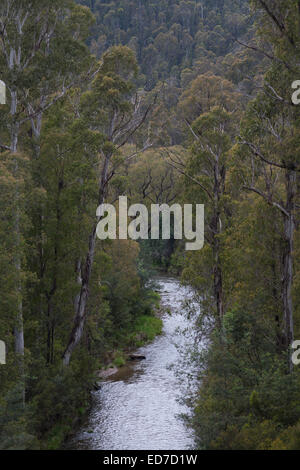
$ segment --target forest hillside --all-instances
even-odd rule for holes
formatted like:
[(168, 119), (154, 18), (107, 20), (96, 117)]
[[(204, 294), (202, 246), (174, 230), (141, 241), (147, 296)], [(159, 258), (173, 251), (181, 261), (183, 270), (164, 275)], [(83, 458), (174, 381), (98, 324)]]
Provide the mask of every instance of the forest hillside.
[[(300, 370), (295, 341), (300, 340), (300, 178), (300, 34), (300, 13), (298, 0), (30, 0), (0, 0), (0, 79), (5, 86), (5, 99), (0, 95), (0, 340), (5, 343), (6, 363), (0, 363), (0, 449), (60, 449), (91, 408), (91, 390), (97, 389), (98, 371), (125, 365), (130, 352), (154, 340), (162, 331), (159, 293), (155, 280), (156, 274), (174, 276), (194, 291), (193, 305), (187, 317), (196, 334), (182, 360), (193, 364), (193, 387), (179, 370), (177, 374), (186, 385), (182, 401), (191, 409), (184, 422), (194, 431), (196, 449), (265, 450), (300, 449)], [(205, 242), (202, 250), (186, 251), (185, 241), (177, 239), (173, 223), (169, 240), (98, 239), (99, 205), (110, 204), (119, 210), (119, 198), (126, 196), (130, 204), (144, 204), (149, 210), (152, 204), (205, 205)]]

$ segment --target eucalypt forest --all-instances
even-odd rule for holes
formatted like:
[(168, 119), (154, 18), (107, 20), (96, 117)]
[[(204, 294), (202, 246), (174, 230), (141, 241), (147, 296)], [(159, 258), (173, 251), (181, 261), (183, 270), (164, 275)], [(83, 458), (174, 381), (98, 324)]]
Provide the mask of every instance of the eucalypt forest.
[[(94, 449), (251, 450), (300, 450), (300, 66), (300, 13), (298, 0), (0, 0), (0, 449), (21, 450)], [(120, 201), (126, 200), (131, 209), (121, 216)], [(111, 210), (114, 221), (104, 222)], [(187, 219), (184, 207), (192, 209)]]

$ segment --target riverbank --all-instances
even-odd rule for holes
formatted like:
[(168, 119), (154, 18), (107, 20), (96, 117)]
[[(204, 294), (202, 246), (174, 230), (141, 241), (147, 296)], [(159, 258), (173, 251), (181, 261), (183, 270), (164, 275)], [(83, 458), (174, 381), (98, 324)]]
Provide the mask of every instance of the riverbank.
[(148, 344), (154, 340), (156, 336), (162, 334), (163, 322), (162, 318), (163, 314), (163, 309), (157, 309), (152, 316), (145, 315), (138, 317), (138, 318), (133, 328), (129, 330), (127, 335), (124, 339), (124, 344), (120, 349), (111, 351), (111, 357), (105, 366), (96, 372), (96, 376), (101, 380), (104, 380), (113, 375), (118, 373), (120, 369), (132, 361), (130, 356), (136, 349)]
[[(160, 282), (161, 304), (163, 308), (163, 330), (161, 335), (156, 336), (152, 342), (139, 348), (137, 353), (143, 355), (147, 359), (140, 361), (129, 361), (115, 373), (103, 380), (100, 391), (93, 392), (92, 408), (81, 428), (66, 444), (66, 449), (99, 450), (122, 450), (157, 449), (161, 450), (170, 449), (193, 449), (194, 441), (192, 431), (186, 427), (180, 416), (189, 411), (182, 401), (182, 392), (177, 373), (171, 365), (176, 365), (176, 369), (181, 366), (181, 353), (176, 344), (183, 348), (192, 341), (191, 337), (183, 333), (188, 329), (193, 330), (192, 324), (185, 314), (185, 308), (181, 302), (190, 295), (190, 290), (180, 284), (177, 279), (164, 277)], [(186, 365), (182, 365), (186, 374)]]
[(107, 352), (106, 356), (101, 367), (96, 367), (91, 381), (88, 386), (88, 395), (86, 399), (79, 408), (74, 409), (74, 415), (70, 417), (69, 422), (56, 425), (42, 442), (41, 447), (47, 450), (52, 450), (64, 448), (65, 443), (80, 427), (87, 418), (91, 410), (92, 402), (92, 392), (101, 387), (101, 383), (107, 378), (112, 375), (122, 375), (130, 365), (130, 360), (129, 355), (141, 347), (150, 343), (158, 336), (162, 333), (163, 323), (162, 318), (164, 311), (160, 303), (160, 296), (155, 292), (156, 302), (151, 312), (146, 315), (140, 315), (136, 320), (127, 330), (123, 330), (121, 335), (115, 341), (119, 345)]

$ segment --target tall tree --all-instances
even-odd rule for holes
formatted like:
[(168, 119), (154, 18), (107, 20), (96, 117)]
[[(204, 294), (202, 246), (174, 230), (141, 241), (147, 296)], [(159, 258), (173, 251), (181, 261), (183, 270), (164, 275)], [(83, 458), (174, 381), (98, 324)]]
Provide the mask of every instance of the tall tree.
[[(74, 72), (78, 73), (78, 69), (74, 68), (74, 56), (71, 51), (71, 43), (79, 44), (75, 39), (75, 35), (80, 35), (80, 22), (76, 23), (76, 32), (74, 18), (70, 19), (75, 10), (78, 14), (78, 9), (72, 1), (67, 0), (63, 2), (31, 1), (33, 2), (5, 0), (0, 7), (0, 38), (1, 54), (0, 58), (4, 72), (2, 77), (8, 89), (10, 108), (8, 120), (8, 133), (7, 138), (9, 143), (4, 143), (1, 138), (0, 147), (16, 155), (20, 149), (19, 140), (20, 133), (26, 121), (31, 121), (34, 137), (38, 139), (41, 129), (42, 113), (67, 92), (74, 80)], [(15, 350), (20, 359), (24, 356), (23, 304), (22, 297), (22, 261), (20, 215), (20, 188), (16, 184), (15, 199), (15, 220), (14, 224), (15, 242), (15, 253), (16, 289), (18, 301), (15, 326)], [(65, 46), (71, 59), (65, 61), (66, 67), (57, 75), (58, 69), (54, 67), (61, 55)], [(14, 177), (18, 180), (19, 170), (19, 158), (15, 157)], [(83, 56), (86, 61), (86, 49), (81, 45), (81, 63)], [(62, 33), (65, 40), (60, 41)], [(21, 359), (21, 369), (23, 368)]]
[[(92, 89), (83, 96), (82, 103), (83, 115), (91, 129), (103, 135), (103, 143), (99, 149), (99, 161), (98, 194), (97, 206), (103, 204), (108, 195), (109, 185), (120, 163), (118, 156), (120, 149), (131, 140), (136, 132), (143, 125), (152, 105), (143, 109), (143, 92), (134, 90), (133, 80), (137, 72), (137, 64), (133, 53), (129, 48), (119, 46), (111, 49), (103, 56), (101, 69), (93, 82)], [(79, 286), (79, 291), (75, 303), (75, 315), (72, 330), (63, 357), (63, 364), (68, 367), (73, 352), (82, 337), (87, 314), (87, 304), (89, 296), (89, 287), (94, 259), (97, 238), (96, 231), (99, 220), (99, 216), (94, 222), (89, 236), (88, 247), (85, 258), (77, 261), (77, 274)], [(149, 145), (148, 139), (145, 140), (144, 149)], [(131, 159), (132, 155), (125, 158)]]

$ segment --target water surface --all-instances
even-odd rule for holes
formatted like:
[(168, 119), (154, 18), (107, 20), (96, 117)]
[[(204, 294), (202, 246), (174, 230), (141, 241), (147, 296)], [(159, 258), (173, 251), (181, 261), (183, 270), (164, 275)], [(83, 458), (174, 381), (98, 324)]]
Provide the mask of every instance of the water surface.
[(178, 401), (181, 389), (173, 369), (168, 366), (172, 364), (180, 364), (179, 351), (175, 344), (179, 342), (182, 347), (189, 337), (178, 333), (179, 330), (190, 326), (184, 314), (184, 308), (182, 303), (190, 294), (190, 290), (180, 285), (179, 281), (175, 279), (164, 278), (159, 280), (161, 298), (163, 306), (170, 310), (171, 315), (167, 313), (163, 315), (164, 326), (162, 335), (158, 337), (150, 344), (139, 349), (138, 353), (145, 355), (146, 360), (132, 364), (120, 369), (119, 373), (111, 377), (104, 382), (101, 390), (93, 393), (93, 404), (88, 420), (68, 444), (68, 448), (91, 450), (183, 450), (192, 449), (194, 442), (192, 431), (186, 427), (179, 415), (188, 411), (186, 407)]

